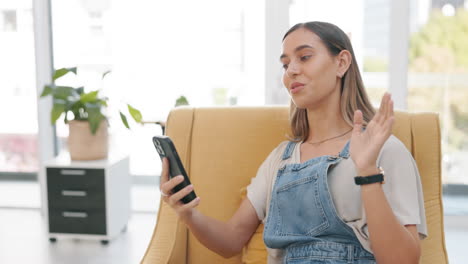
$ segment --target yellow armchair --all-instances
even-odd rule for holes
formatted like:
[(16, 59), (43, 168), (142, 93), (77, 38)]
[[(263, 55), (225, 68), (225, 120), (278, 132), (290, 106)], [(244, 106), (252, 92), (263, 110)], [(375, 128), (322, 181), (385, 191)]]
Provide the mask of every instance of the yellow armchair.
[[(250, 183), (260, 165), (267, 156), (280, 142), (285, 140), (289, 130), (288, 116), (290, 108), (282, 106), (269, 107), (175, 108), (170, 114), (167, 121), (167, 135), (172, 138), (201, 202), (198, 208), (201, 212), (215, 218), (226, 221), (233, 215), (241, 201), (241, 190)], [(396, 119), (393, 131), (394, 135), (400, 139), (410, 151), (418, 164), (422, 180), (429, 236), (422, 242), (422, 263), (446, 264), (448, 262), (444, 239), (441, 176), (441, 162), (440, 133), (438, 115), (431, 113), (412, 114), (404, 112), (396, 112)], [(197, 240), (177, 218), (174, 212), (164, 203), (160, 203), (156, 225), (150, 243), (142, 260), (141, 264), (211, 264), (224, 263), (229, 264), (248, 263), (267, 263), (265, 258), (258, 260), (258, 256), (265, 256), (264, 245), (261, 245), (261, 225), (242, 253), (229, 259), (225, 259), (204, 247)], [(253, 258), (247, 254), (263, 252)]]

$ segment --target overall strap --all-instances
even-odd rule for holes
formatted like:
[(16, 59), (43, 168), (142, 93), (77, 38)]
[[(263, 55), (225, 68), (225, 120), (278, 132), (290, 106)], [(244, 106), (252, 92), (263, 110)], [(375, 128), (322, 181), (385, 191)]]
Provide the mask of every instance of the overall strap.
[(287, 146), (286, 147), (282, 157), (282, 160), (285, 160), (290, 158), (294, 150), (294, 148), (296, 144), (296, 142), (290, 141), (289, 141)]
[(348, 158), (350, 154), (349, 151), (350, 141), (348, 141), (343, 148), (339, 154), (339, 157), (345, 158), (347, 159)]

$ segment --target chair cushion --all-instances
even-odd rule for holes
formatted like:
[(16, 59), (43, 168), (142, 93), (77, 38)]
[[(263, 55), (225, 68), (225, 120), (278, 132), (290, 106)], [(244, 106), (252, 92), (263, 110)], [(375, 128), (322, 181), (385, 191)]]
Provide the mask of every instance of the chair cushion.
[[(251, 238), (243, 249), (242, 254), (242, 260), (241, 258), (243, 264), (265, 264), (267, 261), (267, 251), (265, 245), (263, 241), (263, 235), (264, 225), (260, 224), (254, 233)], [(244, 186), (241, 190), (241, 201), (246, 197), (247, 190)]]
[(260, 224), (248, 243), (246, 245), (243, 250), (242, 255), (242, 264), (265, 264), (267, 261), (267, 251), (263, 241), (263, 233), (264, 225)]
[[(228, 220), (235, 212), (241, 202), (240, 189), (248, 185), (260, 165), (267, 156), (289, 133), (289, 111), (287, 106), (271, 107), (178, 108), (172, 111), (168, 119), (166, 132), (173, 140), (199, 196), (202, 198), (199, 209), (202, 213), (223, 221)], [(412, 114), (401, 112), (395, 112), (394, 135), (401, 140), (414, 156), (419, 168), (424, 191), (426, 214), (428, 223), (429, 235), (422, 243), (422, 254), (421, 263), (447, 263), (447, 254), (444, 243), (440, 174), (440, 135), (437, 114)], [(142, 263), (174, 264), (185, 263), (189, 264), (214, 263), (232, 264), (245, 263), (266, 263), (267, 252), (263, 242), (263, 225), (259, 226), (242, 253), (229, 259), (225, 259), (206, 248), (188, 231), (185, 226), (175, 219), (173, 211), (168, 206), (162, 205), (158, 213), (157, 225)]]

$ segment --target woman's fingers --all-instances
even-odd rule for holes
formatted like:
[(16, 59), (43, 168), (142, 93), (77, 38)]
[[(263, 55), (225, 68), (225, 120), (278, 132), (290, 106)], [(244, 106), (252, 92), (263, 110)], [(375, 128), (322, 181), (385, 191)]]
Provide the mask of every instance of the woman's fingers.
[(385, 117), (387, 116), (388, 107), (388, 103), (390, 98), (390, 94), (386, 92), (383, 97), (383, 103), (381, 107), (382, 107), (382, 111), (384, 119), (385, 121)]
[(161, 181), (161, 185), (169, 180), (169, 163), (167, 158), (163, 158), (162, 160), (162, 164)]
[(391, 133), (393, 126), (394, 121), (393, 100), (391, 99), (391, 95), (386, 93), (385, 98), (386, 96), (385, 101), (382, 107), (383, 112), (382, 113), (380, 122), (377, 127), (378, 127), (378, 133), (376, 133), (380, 135), (384, 138), (387, 139), (388, 137)]
[(187, 186), (181, 190), (175, 193), (172, 193), (173, 188), (178, 185), (184, 181), (184, 177), (181, 175), (175, 176), (177, 177), (170, 178), (169, 173), (169, 163), (167, 158), (163, 158), (162, 163), (162, 171), (161, 176), (160, 189), (162, 196), (162, 200), (167, 204), (174, 209), (176, 213), (180, 216), (186, 215), (191, 209), (195, 207), (199, 204), (200, 198), (198, 197), (189, 203), (185, 204), (180, 200), (194, 190), (192, 185)]
[(380, 107), (376, 114), (374, 118), (375, 122), (379, 124), (380, 125), (385, 125), (385, 124), (390, 117), (394, 115), (393, 106), (393, 101), (390, 94), (386, 92), (383, 96), (382, 98)]
[(393, 101), (391, 97), (391, 96), (390, 94), (387, 102), (386, 113), (386, 120), (392, 116), (393, 116)]
[(171, 195), (171, 192), (173, 188), (182, 182), (183, 182), (183, 176), (179, 175), (166, 182), (161, 184), (160, 187), (161, 192), (168, 195)]
[(164, 191), (162, 187), (166, 184), (165, 183), (169, 181), (169, 163), (167, 158), (163, 158), (162, 161), (162, 168), (160, 182), (160, 191), (162, 196), (165, 197), (169, 195), (169, 193), (168, 191)]
[(386, 129), (390, 134), (392, 129), (394, 121), (394, 104), (393, 100), (390, 99), (389, 101), (388, 108), (389, 108), (387, 112), (388, 112), (388, 116), (387, 117), (384, 125)]
[(175, 193), (169, 197), (169, 200), (171, 204), (175, 204), (181, 200), (181, 199), (187, 195), (192, 191), (193, 191), (193, 185), (188, 185), (190, 186), (187, 186), (181, 190)]
[(390, 101), (389, 109), (390, 107), (389, 112), (390, 116), (393, 117), (394, 115), (394, 102), (392, 98)]
[(362, 112), (360, 110), (356, 110), (354, 113), (353, 122), (354, 123), (353, 128), (353, 133), (360, 133), (362, 131), (363, 117)]
[(392, 130), (394, 121), (394, 117), (389, 117), (384, 126), (385, 126), (385, 129), (388, 135), (390, 135)]
[(372, 120), (373, 121), (377, 123), (380, 123), (382, 118), (383, 118), (383, 106), (385, 98), (386, 93), (382, 96), (381, 101), (379, 108), (374, 116)]
[(190, 209), (196, 207), (200, 202), (200, 197), (196, 197), (196, 198), (187, 204), (182, 205), (179, 210), (182, 211)]
[(390, 96), (390, 94), (386, 92), (383, 96), (381, 102), (381, 104), (379, 110), (379, 116), (378, 123), (381, 124), (386, 121), (388, 107), (388, 103)]

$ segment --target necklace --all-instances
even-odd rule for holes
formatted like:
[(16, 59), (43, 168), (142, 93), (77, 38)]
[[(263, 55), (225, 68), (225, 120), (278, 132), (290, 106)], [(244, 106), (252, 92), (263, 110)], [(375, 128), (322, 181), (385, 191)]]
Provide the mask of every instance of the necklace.
[(342, 134), (340, 134), (340, 135), (325, 139), (320, 141), (314, 142), (307, 142), (308, 144), (317, 145), (315, 144), (320, 144), (327, 141), (341, 137), (347, 134), (353, 130), (353, 128), (351, 128), (351, 129)]

